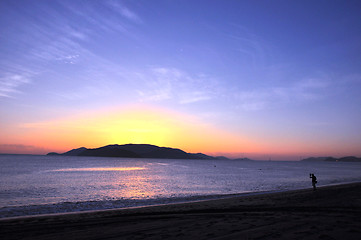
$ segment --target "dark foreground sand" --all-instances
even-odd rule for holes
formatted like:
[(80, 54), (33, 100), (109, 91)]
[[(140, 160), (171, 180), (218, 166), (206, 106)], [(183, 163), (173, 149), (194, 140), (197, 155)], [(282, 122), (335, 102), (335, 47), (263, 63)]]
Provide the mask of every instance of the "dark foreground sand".
[(279, 193), (266, 194), (200, 202), (139, 208), (135, 209), (115, 210), (59, 215), (54, 216), (28, 217), (14, 219), (0, 220), (0, 239), (120, 239), (258, 239), (340, 239), (344, 240), (355, 239), (361, 239), (361, 183), (319, 188), (315, 193), (311, 190), (301, 190)]

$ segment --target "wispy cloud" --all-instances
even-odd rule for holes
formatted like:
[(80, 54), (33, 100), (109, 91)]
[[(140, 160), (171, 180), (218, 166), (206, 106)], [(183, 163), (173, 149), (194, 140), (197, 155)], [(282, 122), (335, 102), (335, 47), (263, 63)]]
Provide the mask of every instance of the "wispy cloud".
[(234, 94), (234, 98), (238, 104), (238, 108), (249, 111), (253, 111), (262, 110), (278, 104), (286, 104), (297, 101), (298, 102), (306, 102), (315, 100), (319, 99), (323, 97), (322, 91), (330, 85), (329, 81), (322, 79), (318, 79), (315, 78), (311, 79), (305, 79), (295, 83), (293, 85), (286, 87), (272, 87), (247, 91), (242, 91)]
[(180, 103), (183, 104), (188, 104), (203, 101), (210, 100), (212, 97), (208, 94), (205, 92), (199, 91), (195, 91), (188, 94), (184, 94), (184, 98), (180, 100)]
[[(93, 30), (97, 29), (99, 31), (91, 32), (97, 34), (101, 31), (106, 32), (118, 32), (132, 37), (132, 33), (128, 30), (132, 24), (137, 23), (142, 23), (141, 17), (128, 7), (124, 4), (116, 1), (101, 1), (99, 2), (93, 2), (83, 5), (76, 2), (75, 3), (69, 2), (60, 2), (67, 10), (71, 12), (76, 16), (77, 20), (81, 22)], [(76, 32), (81, 32), (81, 28), (76, 28)], [(69, 23), (70, 26), (75, 24)], [(103, 16), (106, 14), (106, 17)], [(79, 35), (82, 37), (82, 34)]]
[(243, 61), (248, 64), (254, 69), (265, 67), (270, 63), (272, 58), (273, 58), (271, 49), (270, 45), (261, 38), (247, 29), (247, 28), (238, 24), (230, 24), (232, 27), (232, 32), (228, 33), (227, 36), (231, 41), (233, 46), (235, 46), (235, 50)]
[[(69, 56), (79, 55), (86, 50), (91, 52), (89, 42), (95, 38), (107, 34), (115, 34), (109, 37), (120, 36), (126, 36), (133, 39), (137, 36), (133, 30), (131, 23), (137, 22), (141, 22), (141, 18), (125, 4), (114, 1), (104, 2), (88, 2), (85, 4), (79, 2), (65, 1), (60, 1), (55, 4), (40, 4), (36, 9), (40, 12), (30, 13), (35, 15), (29, 20), (29, 16), (23, 15), (20, 16), (19, 22), (25, 22), (18, 26), (16, 38), (12, 42), (16, 41), (18, 47), (22, 45), (25, 50), (22, 55), (46, 61), (63, 58), (64, 59)], [(42, 12), (42, 17), (34, 16)]]
[(203, 74), (199, 74), (198, 76), (193, 76), (181, 70), (176, 68), (154, 67), (145, 72), (140, 74), (138, 73), (144, 83), (144, 88), (138, 88), (139, 97), (144, 101), (162, 101), (171, 100), (176, 102), (179, 104), (187, 104), (210, 100), (217, 94), (216, 85), (217, 85), (215, 80)]
[(27, 84), (31, 82), (29, 77), (25, 75), (15, 74), (5, 74), (5, 76), (1, 77), (0, 80), (0, 97), (6, 97), (8, 98), (13, 97), (14, 92), (15, 93), (19, 93), (20, 91), (18, 88), (22, 85)]
[(106, 3), (108, 3), (110, 7), (118, 12), (124, 17), (129, 20), (137, 23), (141, 23), (142, 21), (140, 17), (133, 11), (129, 9), (129, 8), (122, 4), (117, 1), (109, 1)]
[[(29, 12), (29, 15), (21, 15), (17, 25), (17, 31), (13, 31), (8, 41), (15, 44), (17, 49), (22, 51), (4, 56), (0, 60), (0, 97), (11, 97), (20, 92), (19, 88), (33, 80), (33, 83), (41, 85), (50, 79), (59, 86), (70, 79), (77, 80), (73, 88), (69, 88), (66, 92), (61, 92), (60, 88), (56, 88), (59, 92), (54, 94), (70, 99), (79, 99), (94, 94), (99, 94), (99, 84), (95, 84), (100, 81), (111, 81), (118, 76), (119, 65), (112, 60), (107, 60), (107, 56), (94, 45), (93, 38), (100, 37), (107, 34), (111, 37), (116, 36), (125, 36), (134, 37), (133, 33), (128, 31), (129, 19), (133, 22), (140, 22), (141, 18), (128, 7), (117, 2), (112, 2), (116, 9), (105, 2), (90, 2), (85, 4), (69, 1), (60, 1), (55, 4), (40, 4), (34, 9), (45, 15), (41, 17), (35, 16), (35, 12)], [(24, 70), (25, 68), (44, 73), (42, 78), (34, 78)], [(74, 92), (80, 88), (76, 85), (81, 85), (81, 92)], [(34, 15), (29, 22), (30, 13)], [(55, 81), (62, 81), (61, 84)]]
[(57, 58), (58, 61), (61, 61), (65, 63), (71, 64), (75, 64), (75, 63), (79, 57), (79, 55), (77, 54), (75, 55), (69, 55)]
[[(45, 62), (54, 61), (60, 61), (58, 60), (64, 61), (68, 63), (73, 62), (77, 58), (81, 55), (85, 55), (89, 53), (89, 51), (79, 43), (72, 38), (71, 36), (67, 35), (59, 38), (54, 41), (48, 41), (44, 43), (33, 48), (29, 53), (27, 57), (37, 61), (47, 61)], [(71, 58), (73, 61), (69, 61)]]

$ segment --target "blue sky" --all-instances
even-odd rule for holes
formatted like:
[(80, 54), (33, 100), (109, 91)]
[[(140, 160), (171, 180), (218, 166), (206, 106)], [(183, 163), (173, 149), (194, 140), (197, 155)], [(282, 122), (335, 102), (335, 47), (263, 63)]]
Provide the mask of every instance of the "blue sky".
[[(29, 130), (29, 126), (46, 122), (54, 122), (64, 118), (111, 109), (121, 111), (125, 107), (161, 109), (196, 118), (199, 125), (206, 125), (249, 141), (251, 146), (258, 145), (257, 149), (241, 145), (232, 151), (234, 155), (246, 155), (264, 158), (269, 156), (290, 158), (328, 154), (333, 155), (361, 155), (361, 94), (361, 30), (360, 1), (142, 1), (0, 1), (0, 127), (5, 134), (0, 138), (0, 151), (43, 153), (52, 146), (43, 146), (46, 139), (36, 140), (36, 129)], [(208, 148), (198, 150), (210, 153), (224, 153), (228, 151)], [(75, 146), (65, 144), (61, 149), (68, 149)]]

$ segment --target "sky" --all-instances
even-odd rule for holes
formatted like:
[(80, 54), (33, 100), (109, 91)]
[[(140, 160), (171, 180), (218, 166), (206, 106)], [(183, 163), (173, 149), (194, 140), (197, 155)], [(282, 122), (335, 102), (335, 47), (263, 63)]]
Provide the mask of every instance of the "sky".
[(144, 143), (177, 148), (188, 152), (260, 159), (296, 160), (313, 156), (361, 156), (361, 1), (291, 1), (173, 0), (93, 1), (1, 0), (0, 5), (0, 153), (45, 154), (50, 151), (61, 152), (80, 147), (94, 148), (110, 144)]

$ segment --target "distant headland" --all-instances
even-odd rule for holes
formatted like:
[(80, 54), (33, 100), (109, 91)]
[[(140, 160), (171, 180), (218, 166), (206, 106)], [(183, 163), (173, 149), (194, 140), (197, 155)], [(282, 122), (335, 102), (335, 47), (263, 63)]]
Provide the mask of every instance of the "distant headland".
[(340, 158), (328, 157), (313, 157), (304, 159), (301, 161), (312, 162), (318, 162), (322, 161), (333, 162), (361, 162), (361, 158), (358, 158), (354, 156), (349, 156)]
[[(201, 153), (188, 153), (180, 149), (165, 147), (161, 147), (153, 145), (147, 144), (130, 144), (120, 145), (114, 144), (116, 145), (109, 145), (97, 148), (90, 149), (83, 147), (71, 150), (67, 152), (61, 154), (53, 152), (46, 154), (49, 155), (78, 156), (110, 157), (138, 158), (149, 158), (172, 159), (206, 159), (211, 160), (213, 159), (230, 160), (229, 158), (222, 156), (215, 157), (211, 156)], [(242, 160), (246, 161), (251, 159), (245, 158), (240, 158), (232, 160)]]

